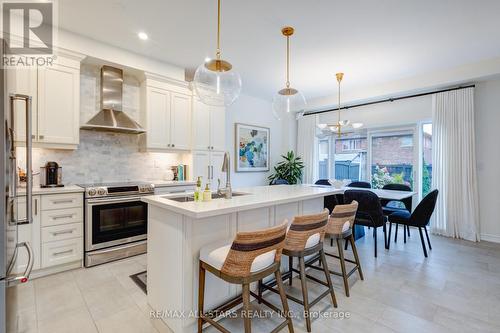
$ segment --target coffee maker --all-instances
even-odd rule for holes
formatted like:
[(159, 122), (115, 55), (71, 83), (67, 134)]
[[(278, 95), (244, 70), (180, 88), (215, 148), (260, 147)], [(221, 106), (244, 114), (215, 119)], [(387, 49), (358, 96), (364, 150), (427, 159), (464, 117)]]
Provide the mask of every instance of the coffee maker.
[(40, 178), (40, 186), (43, 188), (57, 187), (61, 187), (65, 186), (61, 183), (62, 173), (62, 169), (57, 162), (47, 162), (44, 167), (41, 167)]

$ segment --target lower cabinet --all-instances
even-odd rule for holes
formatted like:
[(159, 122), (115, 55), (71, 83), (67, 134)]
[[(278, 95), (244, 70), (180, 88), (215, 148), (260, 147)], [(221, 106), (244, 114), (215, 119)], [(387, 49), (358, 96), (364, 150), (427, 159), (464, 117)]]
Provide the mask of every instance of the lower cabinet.
[(47, 242), (42, 244), (42, 268), (69, 263), (76, 261), (81, 261), (83, 258), (83, 238), (73, 238), (64, 240)]
[[(34, 256), (33, 275), (37, 276), (44, 275), (44, 269), (48, 269), (47, 273), (56, 266), (70, 264), (81, 265), (83, 261), (83, 193), (65, 193), (63, 194), (46, 194), (33, 196), (33, 223), (18, 225), (18, 238), (19, 242), (27, 241), (32, 245)], [(24, 271), (28, 262), (26, 251), (20, 251), (15, 268), (16, 274)], [(17, 219), (26, 218), (26, 196), (17, 198)]]
[(224, 151), (193, 151), (192, 155), (193, 157), (192, 166), (192, 177), (195, 182), (200, 175), (202, 178), (203, 187), (208, 182), (211, 189), (214, 190), (218, 187), (218, 179), (220, 179), (223, 187), (225, 183), (225, 179), (223, 179), (223, 174), (221, 170), (224, 158)]

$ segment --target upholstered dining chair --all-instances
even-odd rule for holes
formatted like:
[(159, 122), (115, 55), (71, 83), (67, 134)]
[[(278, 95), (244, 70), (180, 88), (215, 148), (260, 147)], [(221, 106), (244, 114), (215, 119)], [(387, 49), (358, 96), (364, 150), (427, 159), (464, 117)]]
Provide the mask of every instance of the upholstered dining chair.
[(383, 213), (379, 197), (375, 194), (369, 191), (361, 190), (347, 190), (344, 194), (345, 203), (350, 203), (354, 201), (358, 201), (358, 210), (356, 214), (355, 223), (357, 225), (365, 226), (373, 228), (374, 246), (374, 256), (377, 257), (377, 229), (382, 226), (384, 234), (384, 245), (387, 249), (387, 239), (386, 226), (387, 218)]
[(287, 180), (283, 179), (276, 179), (272, 181), (270, 185), (287, 185), (290, 183)]
[[(395, 212), (403, 210), (410, 212), (412, 211), (412, 197), (411, 197), (398, 201), (384, 199), (381, 199), (381, 203), (384, 214), (387, 216)], [(387, 190), (391, 190), (411, 192), (412, 191), (411, 187), (405, 184), (387, 184), (382, 187), (382, 189)], [(409, 226), (404, 226), (404, 243), (406, 243), (406, 236), (410, 237), (410, 230)], [(395, 233), (394, 242), (397, 242), (398, 228), (398, 224), (396, 224), (396, 228)], [(404, 205), (404, 208), (398, 206), (394, 204), (401, 203)]]
[(434, 211), (439, 191), (436, 189), (426, 195), (411, 214), (406, 210), (394, 213), (389, 216), (389, 240), (393, 223), (401, 224), (418, 228), (420, 236), (423, 251), (425, 257), (428, 257), (422, 230), (424, 229), (430, 251), (432, 249), (426, 226), (427, 226)]
[(352, 181), (348, 186), (348, 187), (361, 188), (370, 188), (372, 187), (370, 183), (362, 181)]

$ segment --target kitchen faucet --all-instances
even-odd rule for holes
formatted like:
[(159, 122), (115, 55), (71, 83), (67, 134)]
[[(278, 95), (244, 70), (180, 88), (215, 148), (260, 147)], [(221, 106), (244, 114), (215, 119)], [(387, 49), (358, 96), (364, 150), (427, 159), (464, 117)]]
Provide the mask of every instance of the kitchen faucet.
[(220, 177), (218, 180), (218, 185), (217, 194), (220, 195), (224, 195), (226, 200), (227, 199), (231, 199), (232, 197), (232, 190), (230, 180), (230, 157), (228, 152), (225, 152), (222, 166), (221, 171), (226, 173), (226, 181), (225, 188), (221, 188), (220, 185)]

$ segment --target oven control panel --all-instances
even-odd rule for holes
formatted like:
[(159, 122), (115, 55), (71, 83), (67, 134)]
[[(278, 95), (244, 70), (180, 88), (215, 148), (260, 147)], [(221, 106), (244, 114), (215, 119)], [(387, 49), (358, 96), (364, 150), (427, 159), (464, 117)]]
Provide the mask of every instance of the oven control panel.
[(88, 187), (84, 190), (87, 198), (92, 198), (114, 196), (136, 195), (138, 194), (142, 195), (149, 194), (154, 194), (154, 184), (129, 184), (109, 186), (102, 186)]

